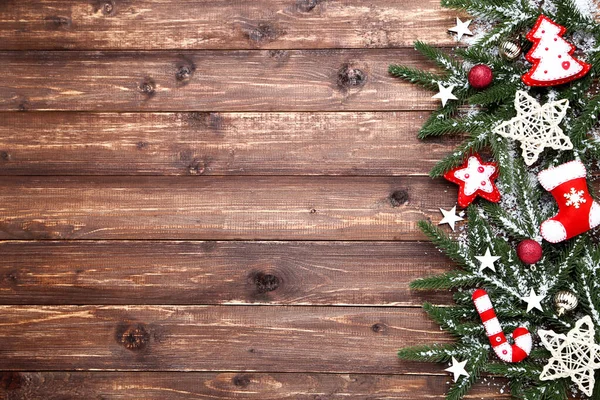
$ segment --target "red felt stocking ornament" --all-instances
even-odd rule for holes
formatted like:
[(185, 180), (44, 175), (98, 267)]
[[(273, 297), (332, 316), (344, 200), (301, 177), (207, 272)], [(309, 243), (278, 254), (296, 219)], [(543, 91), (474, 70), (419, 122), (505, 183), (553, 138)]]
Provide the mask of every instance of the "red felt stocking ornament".
[(559, 207), (558, 213), (553, 217), (543, 222), (540, 228), (542, 237), (549, 242), (556, 243), (566, 240), (592, 229), (600, 224), (600, 205), (593, 200), (588, 190), (586, 178), (586, 169), (580, 161), (572, 161), (561, 165), (541, 171), (538, 175), (539, 182), (547, 191), (551, 192)]
[(563, 84), (582, 77), (587, 74), (591, 67), (591, 65), (572, 57), (575, 47), (561, 37), (566, 33), (566, 28), (557, 24), (544, 15), (540, 15), (532, 30), (526, 36), (528, 40), (534, 43), (532, 49), (526, 54), (525, 58), (534, 65), (522, 78), (523, 82), (529, 86), (551, 86)]

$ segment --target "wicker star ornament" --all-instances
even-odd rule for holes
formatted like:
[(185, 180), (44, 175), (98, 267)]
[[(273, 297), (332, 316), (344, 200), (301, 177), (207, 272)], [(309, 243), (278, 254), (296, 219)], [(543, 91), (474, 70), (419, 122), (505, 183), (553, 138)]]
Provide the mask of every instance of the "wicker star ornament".
[(590, 316), (585, 316), (576, 322), (575, 327), (565, 335), (546, 330), (539, 330), (538, 333), (544, 346), (552, 355), (540, 376), (540, 380), (552, 380), (569, 377), (587, 396), (591, 396), (595, 385), (594, 369), (600, 368), (600, 346), (594, 342), (595, 331), (593, 322)]
[(535, 162), (546, 147), (550, 147), (556, 150), (572, 150), (573, 145), (569, 137), (565, 135), (559, 125), (564, 117), (569, 106), (568, 100), (552, 101), (542, 105), (524, 91), (517, 91), (514, 103), (517, 112), (517, 116), (508, 121), (502, 123), (494, 128), (494, 132), (504, 137), (520, 141), (524, 161), (529, 166)]

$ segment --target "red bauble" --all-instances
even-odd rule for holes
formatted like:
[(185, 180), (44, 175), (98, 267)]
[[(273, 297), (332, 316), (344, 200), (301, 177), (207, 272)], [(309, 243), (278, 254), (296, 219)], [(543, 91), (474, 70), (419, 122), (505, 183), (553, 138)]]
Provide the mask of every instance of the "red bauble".
[(517, 247), (517, 254), (519, 258), (523, 263), (528, 264), (534, 264), (542, 259), (543, 253), (541, 245), (537, 242), (531, 239), (526, 239), (519, 243)]
[(493, 79), (493, 74), (491, 68), (488, 66), (483, 64), (479, 64), (472, 67), (468, 74), (468, 81), (471, 86), (476, 89), (484, 89), (488, 87), (492, 83)]

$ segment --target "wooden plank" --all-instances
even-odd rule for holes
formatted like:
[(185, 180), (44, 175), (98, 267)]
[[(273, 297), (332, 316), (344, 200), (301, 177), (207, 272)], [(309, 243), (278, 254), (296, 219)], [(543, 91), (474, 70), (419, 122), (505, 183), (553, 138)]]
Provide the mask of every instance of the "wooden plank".
[(49, 112), (45, 113), (6, 113), (0, 126), (0, 174), (5, 175), (426, 175), (438, 161), (451, 152), (457, 141), (452, 139), (419, 141), (415, 135), (428, 114), (420, 112), (251, 113), (73, 113)]
[[(167, 400), (198, 398), (207, 399), (248, 399), (277, 400), (281, 399), (304, 400), (387, 399), (424, 400), (445, 399), (444, 393), (449, 389), (450, 378), (446, 376), (416, 375), (327, 374), (245, 373), (231, 373), (115, 372), (7, 372), (0, 374), (0, 394), (9, 400), (16, 399), (42, 400), (80, 398)], [(511, 399), (506, 381), (488, 378), (484, 383), (476, 384), (464, 399)]]
[(79, 2), (64, 0), (46, 0), (42, 3), (13, 0), (4, 0), (0, 5), (0, 45), (2, 49), (18, 50), (25, 49), (85, 49), (96, 50), (119, 49), (246, 49), (379, 48), (411, 46), (414, 41), (426, 37), (432, 43), (454, 45), (456, 40), (446, 30), (454, 24), (455, 11), (442, 10), (438, 0), (427, 0), (416, 2), (409, 0), (373, 0), (366, 4), (360, 0), (265, 0), (243, 1), (208, 0), (189, 1), (173, 0), (114, 0)]
[(0, 177), (0, 239), (115, 239), (304, 240), (412, 240), (424, 238), (416, 225), (419, 220), (440, 218), (438, 207), (451, 208), (455, 203), (456, 185), (442, 180), (416, 177), (206, 177)]
[(441, 371), (441, 366), (399, 361), (396, 355), (397, 348), (427, 342), (450, 342), (451, 338), (432, 322), (421, 309), (410, 308), (301, 307), (161, 306), (0, 306), (0, 370), (80, 370), (211, 371), (303, 372), (354, 373), (395, 373)]
[[(408, 283), (421, 276), (440, 273), (448, 270), (450, 262), (429, 243), (356, 242), (200, 242), (110, 241), (106, 242), (0, 242), (0, 304), (254, 304), (420, 306), (424, 298), (422, 293), (409, 291)], [(427, 293), (426, 300), (440, 303), (450, 301), (450, 292)]]
[(427, 67), (425, 59), (412, 49), (382, 50), (278, 50), (158, 52), (0, 52), (0, 110), (115, 111), (339, 111), (430, 110), (439, 107), (439, 101), (431, 98), (432, 94), (389, 75), (387, 71), (389, 63), (397, 62), (420, 68)]

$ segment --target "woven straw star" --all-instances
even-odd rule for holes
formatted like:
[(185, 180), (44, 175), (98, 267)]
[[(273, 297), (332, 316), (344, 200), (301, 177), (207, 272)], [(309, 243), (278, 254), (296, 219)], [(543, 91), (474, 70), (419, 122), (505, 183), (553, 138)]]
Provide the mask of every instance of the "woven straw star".
[(565, 115), (569, 105), (568, 100), (553, 101), (542, 105), (524, 91), (517, 91), (514, 103), (517, 112), (517, 116), (499, 125), (492, 131), (504, 137), (521, 141), (522, 156), (529, 167), (538, 159), (539, 155), (547, 146), (557, 150), (571, 150), (573, 146), (568, 136), (565, 135), (559, 125)]
[(591, 316), (585, 316), (576, 322), (575, 327), (566, 334), (557, 334), (553, 331), (539, 330), (538, 333), (543, 344), (552, 355), (540, 376), (540, 380), (552, 380), (569, 377), (587, 396), (591, 396), (595, 385), (594, 370), (600, 367), (600, 346), (594, 342), (595, 331)]

